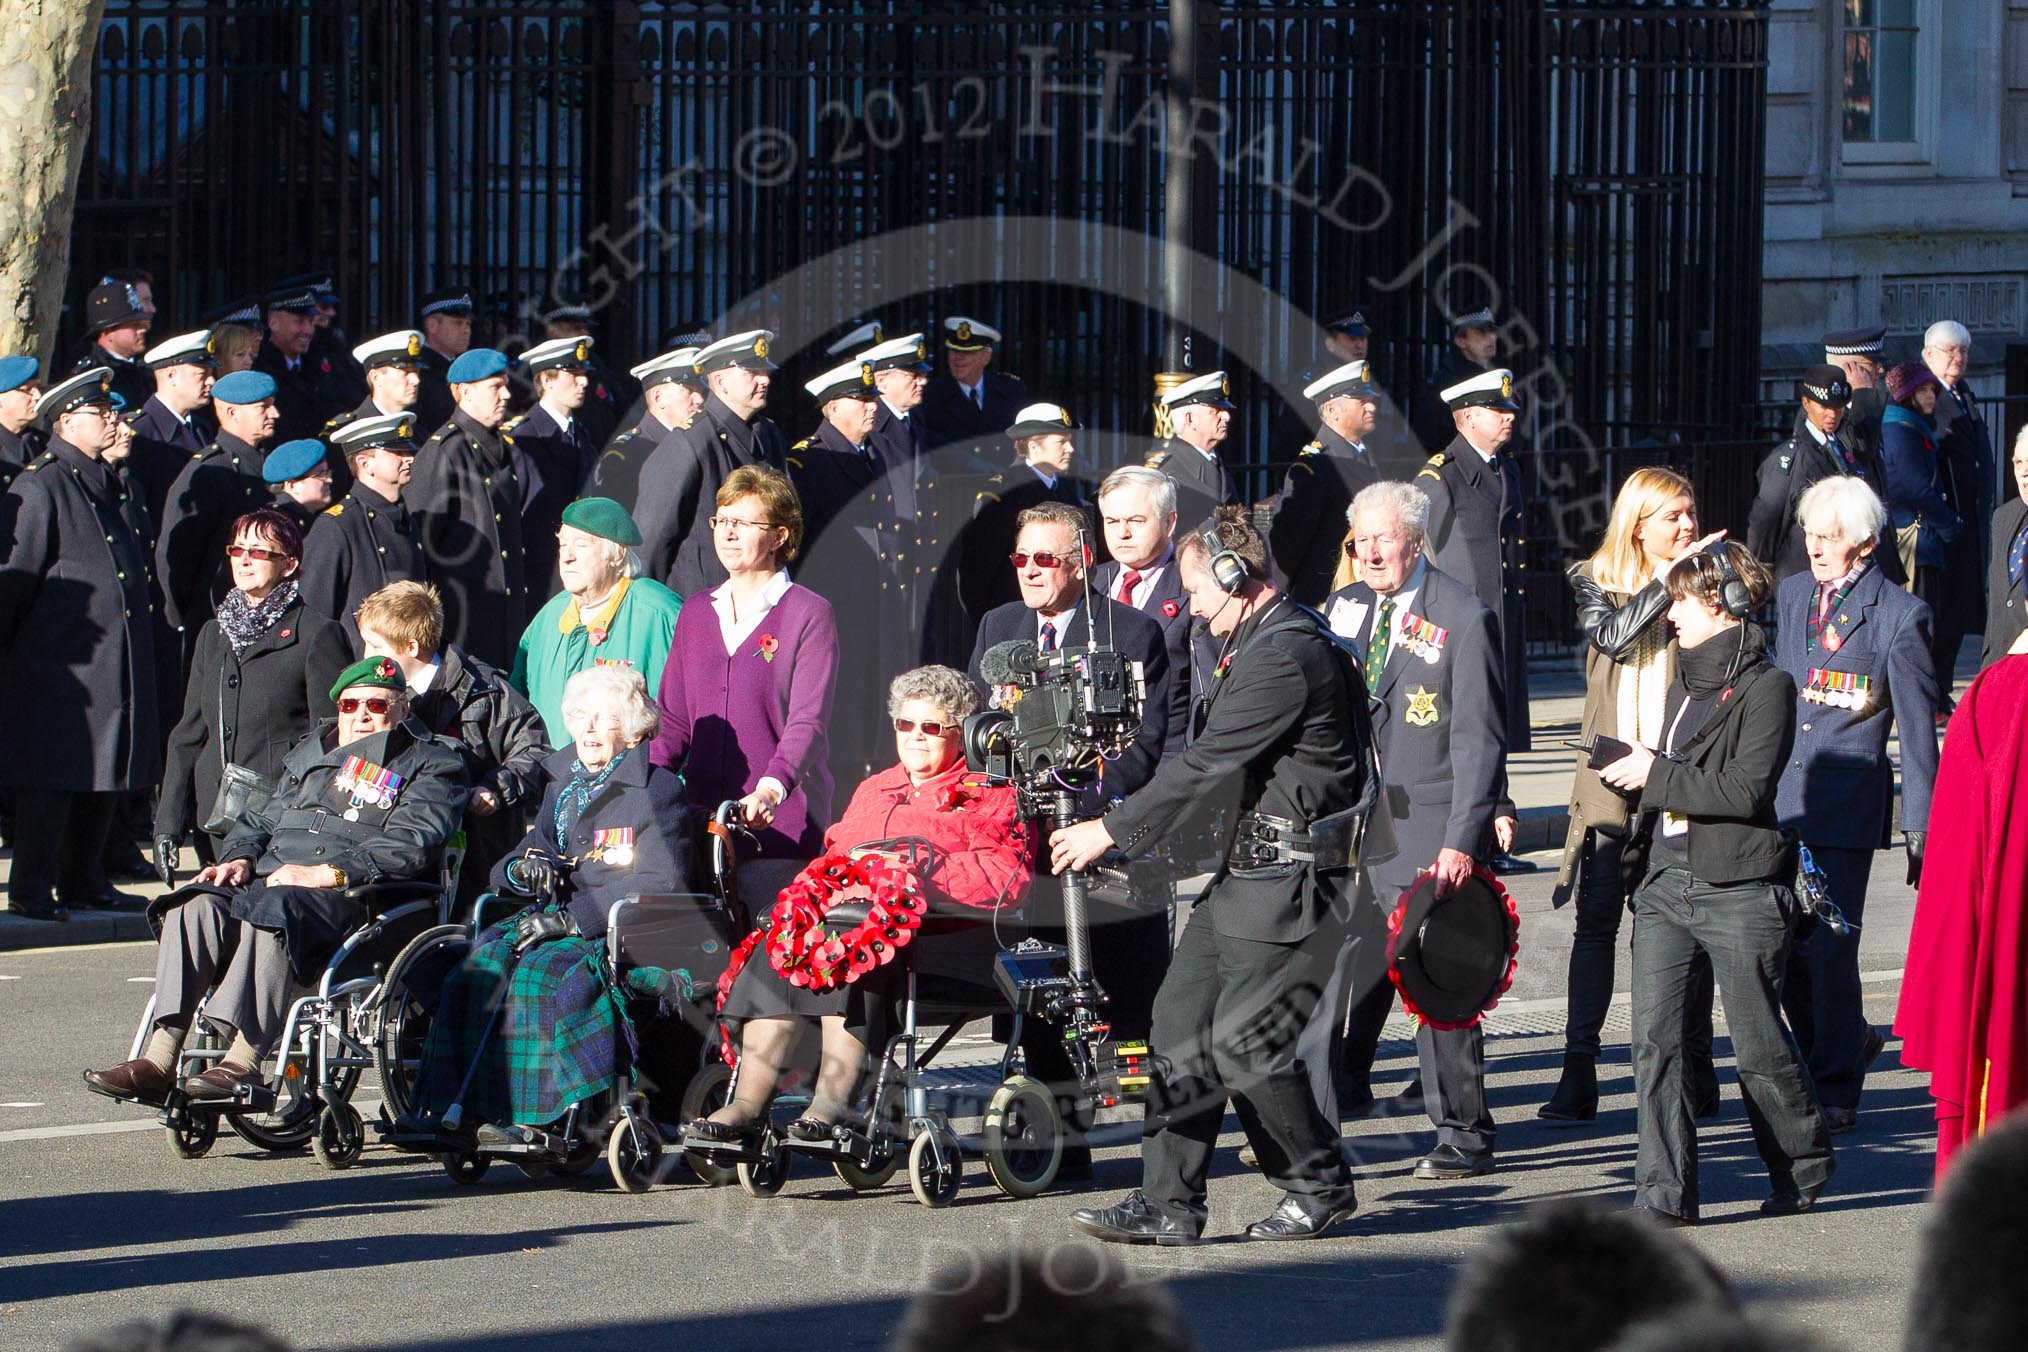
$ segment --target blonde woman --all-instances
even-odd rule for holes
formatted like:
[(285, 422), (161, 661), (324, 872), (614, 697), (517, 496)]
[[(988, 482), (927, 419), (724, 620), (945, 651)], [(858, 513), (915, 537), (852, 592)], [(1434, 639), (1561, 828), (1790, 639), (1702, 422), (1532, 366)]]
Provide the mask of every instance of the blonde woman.
[[(1598, 736), (1651, 747), (1658, 745), (1671, 673), (1669, 598), (1662, 579), (1674, 561), (1723, 538), (1722, 530), (1699, 538), (1693, 485), (1677, 471), (1658, 467), (1635, 470), (1618, 492), (1599, 549), (1568, 572), (1585, 644), (1586, 693), (1580, 742), (1589, 747)], [(1583, 1123), (1596, 1117), (1600, 1034), (1613, 992), (1616, 947), (1626, 899), (1619, 868), (1629, 820), (1628, 799), (1605, 786), (1582, 751), (1577, 756), (1568, 834), (1552, 904), (1560, 907), (1576, 896), (1575, 934), (1568, 972), (1566, 1046), (1561, 1080), (1539, 1117)], [(1709, 964), (1702, 973), (1704, 1026), (1691, 1043), (1700, 1106), (1716, 1097), (1709, 1047)]]

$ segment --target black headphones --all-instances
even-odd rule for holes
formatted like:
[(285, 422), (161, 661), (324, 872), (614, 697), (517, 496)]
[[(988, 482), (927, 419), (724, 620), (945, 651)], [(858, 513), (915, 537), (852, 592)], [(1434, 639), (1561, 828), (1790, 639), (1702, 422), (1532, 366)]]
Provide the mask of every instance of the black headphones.
[(1730, 561), (1725, 541), (1713, 541), (1705, 550), (1714, 561), (1719, 573), (1719, 597), (1721, 609), (1729, 616), (1738, 620), (1746, 620), (1755, 608), (1750, 591)]
[(1252, 575), (1252, 569), (1240, 555), (1229, 548), (1219, 547), (1212, 552), (1207, 561), (1207, 569), (1215, 585), (1228, 596), (1238, 595)]

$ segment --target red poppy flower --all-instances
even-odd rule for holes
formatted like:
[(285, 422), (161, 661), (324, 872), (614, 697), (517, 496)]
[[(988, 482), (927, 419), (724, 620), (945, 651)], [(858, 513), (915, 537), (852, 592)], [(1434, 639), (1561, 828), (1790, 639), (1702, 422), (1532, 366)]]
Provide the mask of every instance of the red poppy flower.
[(779, 648), (779, 643), (773, 635), (763, 634), (759, 639), (758, 653), (764, 660), (770, 663), (774, 660)]
[(601, 626), (594, 626), (589, 631), (590, 640), (593, 645), (602, 645), (606, 640), (609, 634), (608, 628)]
[(1162, 603), (1162, 611), (1165, 617), (1174, 618), (1181, 613), (1179, 603), (1174, 600), (1167, 600)]

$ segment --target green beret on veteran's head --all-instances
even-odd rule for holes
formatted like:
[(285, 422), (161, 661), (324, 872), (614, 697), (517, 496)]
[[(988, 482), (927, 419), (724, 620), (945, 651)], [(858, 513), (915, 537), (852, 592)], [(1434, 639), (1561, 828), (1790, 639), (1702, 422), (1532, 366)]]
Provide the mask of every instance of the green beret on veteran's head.
[(643, 544), (643, 538), (633, 518), (621, 504), (609, 498), (591, 497), (576, 500), (565, 508), (561, 516), (562, 523), (593, 536), (631, 548)]
[(406, 691), (407, 683), (398, 665), (387, 657), (367, 657), (354, 662), (341, 671), (329, 691), (329, 697), (335, 701), (348, 689), (363, 687), (383, 688), (393, 691)]

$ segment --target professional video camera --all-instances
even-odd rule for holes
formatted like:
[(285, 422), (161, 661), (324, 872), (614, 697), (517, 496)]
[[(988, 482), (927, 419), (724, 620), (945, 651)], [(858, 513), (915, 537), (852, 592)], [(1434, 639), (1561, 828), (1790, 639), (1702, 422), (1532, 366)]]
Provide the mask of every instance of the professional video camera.
[[(967, 768), (993, 782), (1015, 786), (1020, 815), (1051, 830), (1080, 821), (1079, 796), (1098, 783), (1101, 764), (1122, 755), (1140, 730), (1146, 689), (1140, 664), (1101, 644), (1094, 633), (1088, 648), (1043, 653), (1034, 642), (999, 643), (981, 656), (981, 676), (997, 693), (999, 707), (970, 715), (962, 727)], [(1067, 1048), (1085, 1091), (1098, 1106), (1111, 1106), (1146, 1084), (1146, 1044), (1114, 1042), (1100, 1010), (1106, 999), (1090, 963), (1087, 902), (1091, 879), (1081, 871), (1061, 875), (1066, 946), (1047, 944), (1031, 938), (997, 956), (995, 981), (1017, 1012), (1042, 1017), (1063, 1030)], [(1099, 870), (1123, 887), (1119, 870)]]

